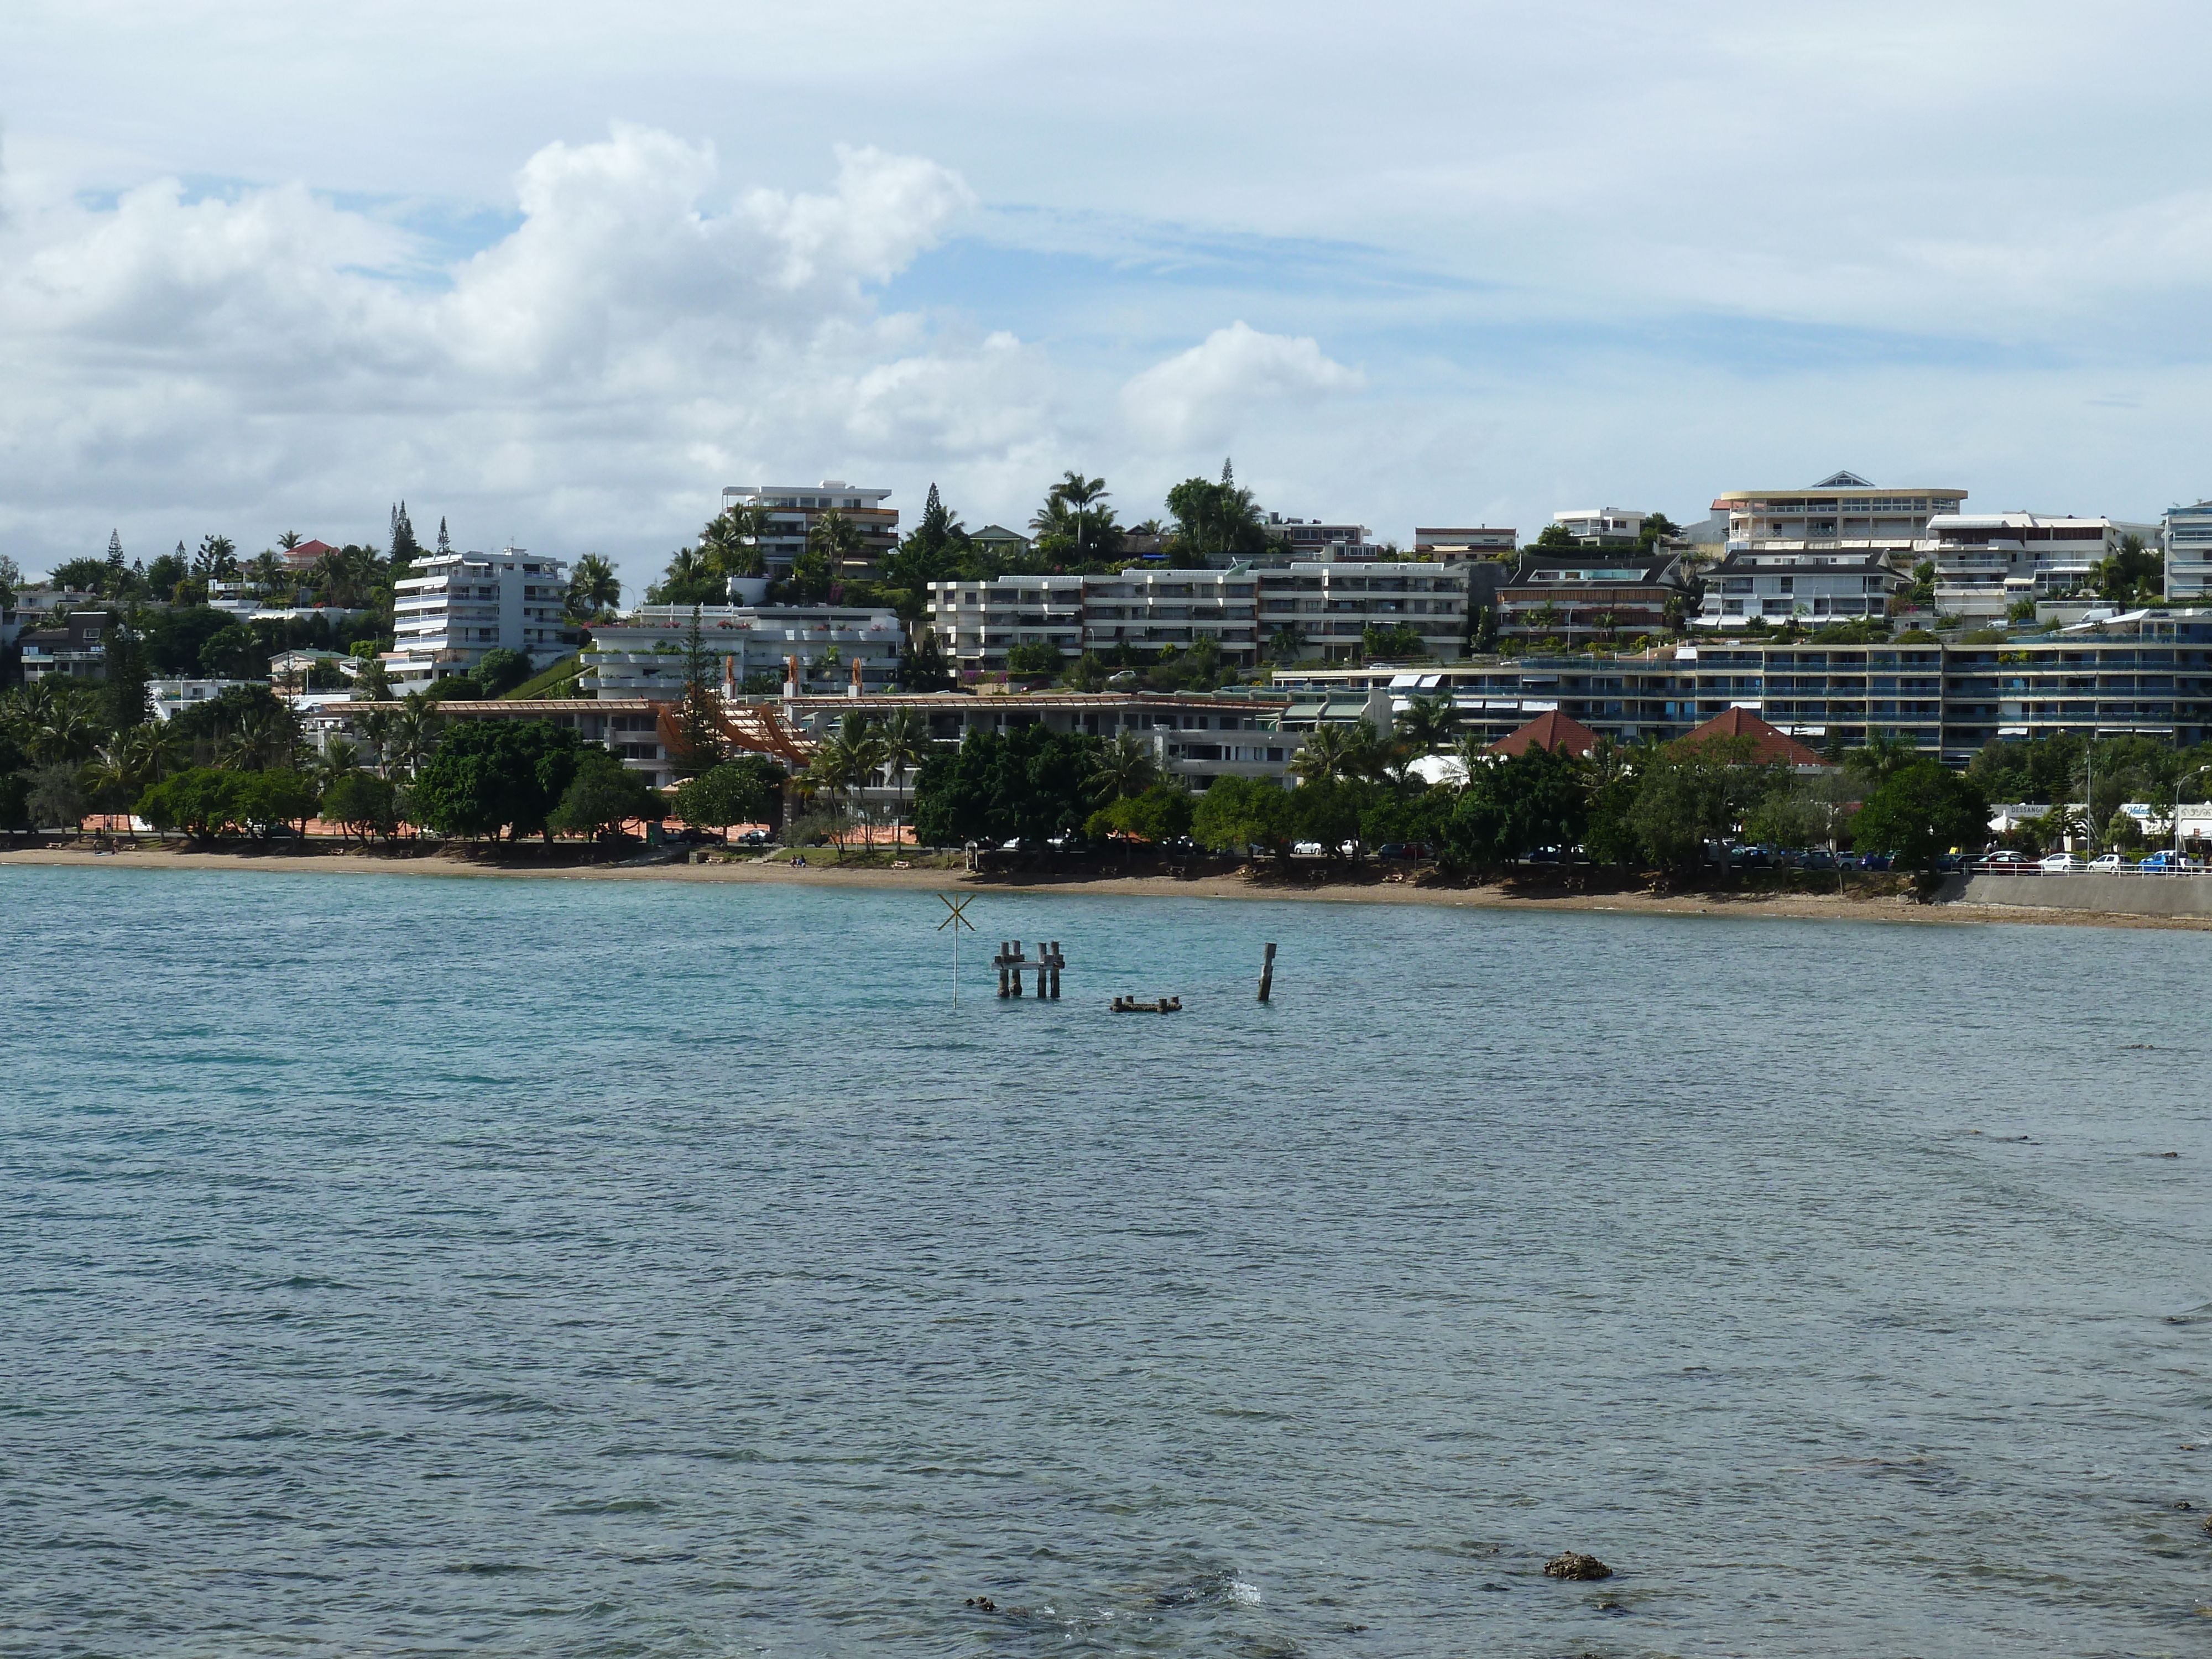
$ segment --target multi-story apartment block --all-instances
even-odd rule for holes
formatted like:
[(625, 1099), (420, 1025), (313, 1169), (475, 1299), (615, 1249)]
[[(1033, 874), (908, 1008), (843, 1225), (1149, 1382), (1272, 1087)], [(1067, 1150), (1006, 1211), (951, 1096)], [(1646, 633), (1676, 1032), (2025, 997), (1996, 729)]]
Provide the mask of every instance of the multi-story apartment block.
[(1501, 637), (1519, 640), (1599, 641), (1667, 632), (1669, 605), (1687, 604), (1690, 585), (1679, 555), (1595, 547), (1583, 552), (1524, 553), (1513, 572), (1496, 590), (1497, 628)]
[(1598, 546), (1632, 545), (1639, 539), (1645, 520), (1651, 515), (1646, 511), (1606, 507), (1582, 509), (1563, 509), (1554, 513), (1554, 523), (1563, 527), (1582, 544)]
[(987, 582), (938, 582), (929, 588), (930, 618), (951, 659), (962, 669), (999, 669), (1015, 645), (1050, 644), (1070, 658), (1085, 650), (1106, 653), (1123, 646), (1149, 653), (1188, 649), (1203, 635), (1213, 638), (1225, 663), (1249, 667), (1267, 653), (1347, 659), (1359, 653), (1368, 629), (1411, 628), (1429, 653), (1449, 659), (1460, 654), (1468, 629), (1466, 570), (1428, 562), (1294, 562), (1278, 570), (1240, 564), (1224, 569), (1126, 569), (1115, 574), (1075, 576), (1010, 576)]
[(497, 553), (456, 552), (431, 556), (415, 565), (417, 574), (395, 582), (395, 648), (382, 656), (392, 685), (403, 693), (473, 669), (491, 649), (521, 651), (537, 668), (548, 665), (574, 647), (580, 636), (566, 617), (566, 562), (510, 547)]
[(1556, 708), (1616, 742), (1677, 738), (1731, 707), (1747, 708), (1814, 747), (1896, 735), (1959, 765), (1991, 739), (2040, 738), (2063, 732), (2140, 733), (2188, 746), (2212, 738), (2212, 613), (2154, 610), (2005, 645), (1885, 644), (1848, 646), (1711, 641), (1615, 659), (1567, 657), (1458, 664), (1407, 676), (1387, 668), (1279, 670), (1273, 684), (1294, 694), (1285, 727), (1357, 717), (1374, 694), (1449, 696), (1465, 730), (1494, 740), (1536, 714)]
[[(446, 721), (544, 721), (577, 732), (583, 742), (602, 745), (655, 788), (677, 782), (668, 748), (673, 727), (673, 713), (665, 702), (643, 699), (531, 698), (490, 701), (447, 699), (439, 703), (439, 714)], [(373, 744), (368, 727), (368, 716), (397, 712), (403, 704), (320, 698), (299, 708), (302, 730), (311, 744), (325, 750), (332, 738), (343, 736), (358, 743)]]
[(1364, 526), (1288, 518), (1269, 512), (1263, 525), (1268, 535), (1279, 544), (1279, 559), (1310, 562), (1356, 562), (1380, 556), (1379, 550), (1370, 540), (1372, 532)]
[(1458, 562), (1471, 559), (1509, 559), (1518, 552), (1517, 531), (1511, 527), (1472, 526), (1461, 527), (1418, 526), (1413, 531), (1413, 551), (1416, 556), (1439, 562)]
[(1125, 644), (1144, 651), (1188, 650), (1202, 634), (1215, 639), (1226, 662), (1251, 665), (1263, 640), (1259, 632), (1256, 602), (1261, 576), (1249, 566), (1238, 565), (1218, 570), (1158, 570), (1129, 568), (1114, 575), (1082, 577), (1083, 648), (1105, 653)]
[[(781, 690), (792, 658), (799, 660), (802, 684), (826, 672), (841, 687), (848, 684), (852, 664), (860, 665), (863, 685), (885, 690), (896, 680), (904, 629), (892, 611), (824, 605), (762, 608), (738, 606), (701, 607), (699, 613), (702, 642), (714, 659), (717, 682), (741, 691), (747, 683), (768, 676)], [(583, 659), (582, 687), (596, 697), (672, 701), (683, 696), (686, 642), (694, 611), (682, 606), (644, 606), (615, 623), (595, 626)]]
[(951, 662), (967, 671), (1005, 668), (1008, 652), (1017, 645), (1049, 644), (1070, 659), (1086, 650), (1109, 653), (1124, 645), (1149, 653), (1188, 649), (1203, 635), (1214, 638), (1225, 662), (1243, 666), (1257, 660), (1256, 576), (1248, 565), (1222, 569), (1149, 570), (1134, 568), (1107, 575), (1006, 576), (987, 582), (947, 581), (930, 585), (930, 618)]
[(1468, 627), (1467, 568), (1424, 561), (1293, 563), (1285, 570), (1259, 572), (1260, 644), (1272, 655), (1351, 661), (1362, 652), (1367, 630), (1407, 629), (1420, 640), (1424, 653), (1448, 661), (1462, 654)]
[(1734, 549), (1707, 574), (1705, 598), (1692, 625), (1726, 630), (1745, 627), (1754, 620), (1818, 619), (1821, 621), (1886, 617), (1893, 597), (1905, 590), (1908, 580), (1879, 552), (1751, 551)]
[(104, 635), (112, 619), (101, 611), (70, 611), (60, 623), (21, 634), (21, 669), (26, 685), (36, 685), (50, 678), (104, 680), (106, 677)]
[(2160, 538), (2165, 564), (2165, 597), (2171, 602), (2193, 602), (2212, 595), (2212, 501), (2202, 501), (2190, 507), (2174, 506), (2163, 517)]
[(842, 574), (879, 574), (884, 561), (897, 544), (898, 511), (883, 505), (893, 491), (853, 486), (842, 480), (824, 480), (816, 486), (788, 485), (729, 486), (720, 492), (723, 510), (739, 505), (760, 510), (765, 520), (758, 543), (771, 580), (787, 578), (796, 558), (805, 550), (813, 527), (826, 513), (835, 511), (858, 530), (862, 550), (857, 568), (848, 568)]
[(1913, 557), (1931, 560), (1936, 566), (1936, 608), (1941, 613), (1978, 619), (2001, 619), (2012, 604), (2024, 599), (2048, 600), (2090, 584), (2092, 565), (2118, 552), (2128, 527), (2105, 518), (2053, 517), (2022, 513), (1993, 514), (1939, 514), (1930, 516)]
[(1729, 514), (1728, 549), (1755, 553), (1877, 553), (1899, 569), (1907, 568), (1932, 515), (1956, 513), (1967, 493), (1965, 489), (1923, 486), (1881, 488), (1850, 471), (1839, 471), (1808, 488), (1724, 491), (1713, 501), (1713, 511)]

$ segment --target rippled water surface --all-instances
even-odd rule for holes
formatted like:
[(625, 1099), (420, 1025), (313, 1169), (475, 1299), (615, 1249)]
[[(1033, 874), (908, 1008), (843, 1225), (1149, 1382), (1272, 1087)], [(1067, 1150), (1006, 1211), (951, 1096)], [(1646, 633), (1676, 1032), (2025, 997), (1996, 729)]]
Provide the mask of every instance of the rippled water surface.
[[(2206, 1254), (2205, 935), (982, 895), (979, 939), (1059, 938), (1071, 959), (1061, 1003), (998, 1003), (971, 942), (959, 1010), (935, 898), (702, 885), (1, 869), (0, 1650), (11, 1654), (2138, 1655), (2212, 1650), (2212, 1256)], [(1543, 1559), (1573, 1547), (1618, 1569), (1603, 1584), (1546, 1580)], [(1183, 996), (1180, 1017), (1112, 1017), (1121, 992)], [(1274, 1004), (1252, 998), (1262, 941), (1282, 945)]]

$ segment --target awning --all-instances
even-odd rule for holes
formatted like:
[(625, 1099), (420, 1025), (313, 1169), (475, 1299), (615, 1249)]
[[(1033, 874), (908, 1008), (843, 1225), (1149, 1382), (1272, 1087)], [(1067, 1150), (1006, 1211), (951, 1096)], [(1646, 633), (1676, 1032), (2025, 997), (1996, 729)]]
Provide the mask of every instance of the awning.
[(1420, 683), (1420, 676), (1413, 672), (1401, 672), (1393, 675), (1389, 683), (1389, 689), (1395, 690), (1416, 689)]

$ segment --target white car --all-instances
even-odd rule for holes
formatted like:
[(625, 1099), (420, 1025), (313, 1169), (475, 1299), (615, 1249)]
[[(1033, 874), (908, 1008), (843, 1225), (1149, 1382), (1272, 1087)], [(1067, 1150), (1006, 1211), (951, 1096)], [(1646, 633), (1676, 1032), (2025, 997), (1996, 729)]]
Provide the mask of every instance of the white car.
[(2045, 873), (2070, 873), (2080, 872), (2088, 868), (2085, 862), (2067, 853), (2055, 853), (2042, 858), (2038, 867)]
[(1292, 850), (1294, 854), (1304, 856), (1320, 856), (1324, 851), (1322, 845), (1317, 842), (1306, 841), (1295, 843)]
[(2113, 873), (2120, 872), (2130, 866), (2118, 853), (2113, 852), (2100, 855), (2089, 861), (2088, 869), (2094, 872)]

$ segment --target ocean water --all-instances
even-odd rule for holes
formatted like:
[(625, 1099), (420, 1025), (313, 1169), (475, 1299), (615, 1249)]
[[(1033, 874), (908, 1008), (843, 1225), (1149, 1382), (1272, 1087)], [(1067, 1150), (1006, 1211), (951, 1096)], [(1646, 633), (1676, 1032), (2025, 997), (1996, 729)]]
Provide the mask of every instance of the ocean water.
[[(934, 897), (729, 886), (0, 868), (0, 1651), (10, 1655), (2161, 1655), (2212, 1649), (2212, 1301), (2203, 933), (1825, 923), (982, 894), (959, 1006)], [(1070, 962), (1060, 1004), (995, 1000), (981, 957), (1012, 936), (1061, 939)], [(1540, 1563), (1574, 1548), (1616, 1568), (1604, 1583), (1547, 1580)], [(1182, 995), (1179, 1017), (1112, 1017), (1116, 993)], [(1281, 945), (1273, 1005), (1252, 997), (1263, 941)]]

